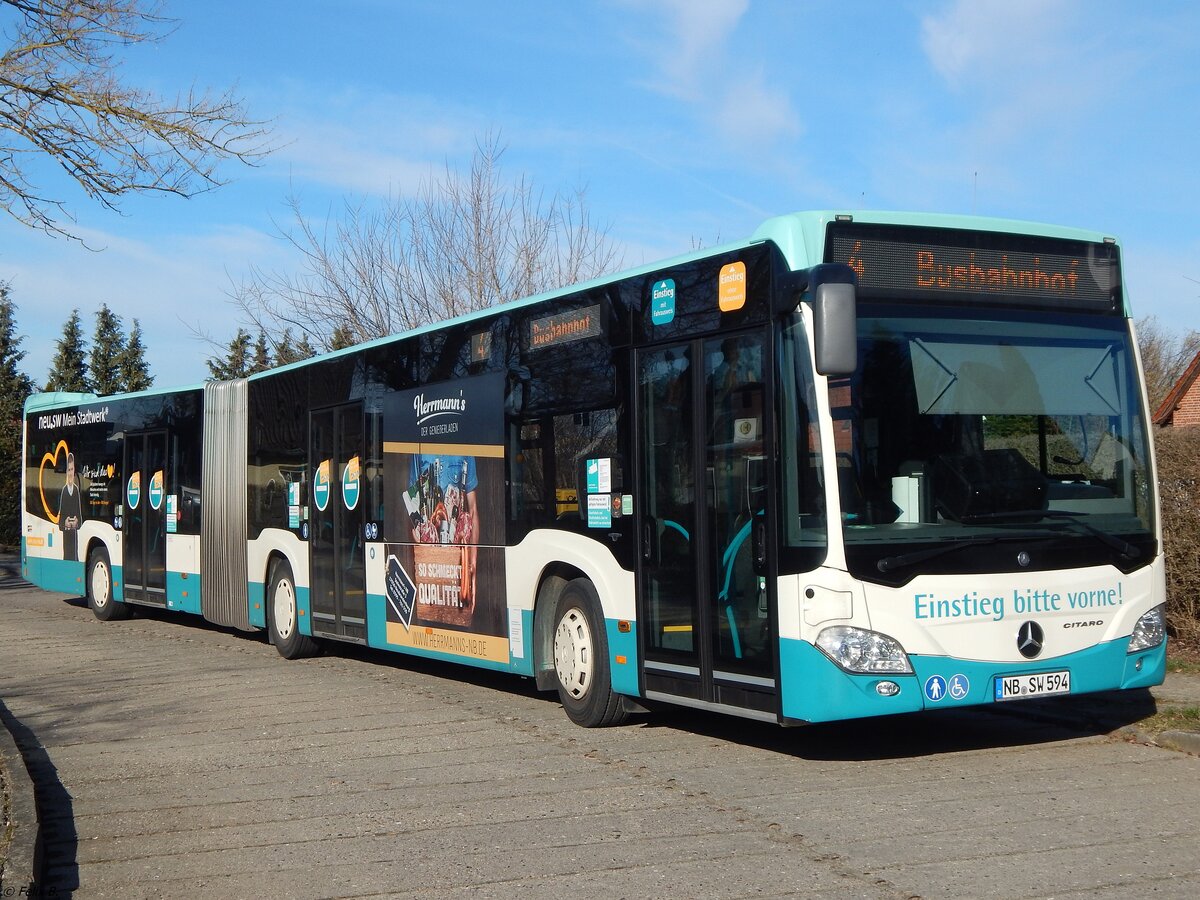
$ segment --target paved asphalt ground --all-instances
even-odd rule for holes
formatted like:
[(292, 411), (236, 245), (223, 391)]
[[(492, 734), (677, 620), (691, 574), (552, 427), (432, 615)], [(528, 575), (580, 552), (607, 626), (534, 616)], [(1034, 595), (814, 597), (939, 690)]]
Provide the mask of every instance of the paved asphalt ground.
[(0, 586), (0, 714), (15, 736), (36, 784), (46, 862), (40, 896), (181, 897), (481, 896), (486, 897), (1057, 897), (1200, 896), (1200, 757), (1111, 737), (1110, 732), (1154, 710), (1149, 693), (1015, 705), (984, 711), (934, 714), (791, 730), (689, 712), (656, 712), (624, 728), (589, 731), (570, 725), (556, 702), (519, 679), (346, 647), (309, 661), (285, 662), (261, 638), (196, 624), (193, 618), (151, 612), (125, 622), (99, 623), (81, 602), (32, 589), (11, 578)]

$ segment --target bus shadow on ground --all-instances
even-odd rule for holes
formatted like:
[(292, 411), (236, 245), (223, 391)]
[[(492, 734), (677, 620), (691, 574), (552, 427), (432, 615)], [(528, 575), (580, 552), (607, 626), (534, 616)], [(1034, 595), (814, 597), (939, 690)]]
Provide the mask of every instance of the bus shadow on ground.
[[(1156, 704), (1148, 689), (953, 709), (789, 727), (717, 713), (660, 705), (632, 716), (625, 728), (672, 729), (806, 759), (834, 761), (864, 761), (927, 756), (993, 748), (1044, 744), (1084, 737), (1105, 736), (1156, 713)], [(440, 661), (350, 645), (334, 645), (326, 648), (327, 654), (408, 670), (448, 681), (465, 683), (558, 706), (557, 694), (537, 691), (532, 679)]]
[(979, 706), (784, 728), (780, 726), (688, 710), (656, 710), (644, 723), (644, 727), (671, 728), (805, 759), (854, 762), (909, 758), (988, 749), (1046, 744), (1079, 738), (1105, 736), (1155, 713), (1156, 703), (1147, 689), (1123, 694), (1105, 694), (1027, 702), (1019, 706)]
[[(1154, 714), (1158, 707), (1148, 689), (970, 707), (789, 727), (711, 712), (659, 705), (632, 716), (626, 728), (671, 729), (806, 759), (826, 761), (864, 761), (919, 757), (984, 749), (1044, 744), (1079, 738), (1105, 736)], [(359, 645), (326, 641), (323, 655), (414, 672), (449, 682), (468, 684), (558, 706), (557, 694), (537, 691), (532, 679), (410, 654), (399, 654)], [(272, 653), (265, 632), (242, 632), (174, 611), (140, 606), (132, 608), (136, 617), (232, 637), (260, 645)], [(87, 608), (84, 598), (65, 598), (67, 604)]]

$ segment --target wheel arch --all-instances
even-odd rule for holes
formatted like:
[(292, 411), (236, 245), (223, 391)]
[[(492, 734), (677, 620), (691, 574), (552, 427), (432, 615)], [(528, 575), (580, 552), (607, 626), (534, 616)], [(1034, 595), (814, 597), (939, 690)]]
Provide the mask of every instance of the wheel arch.
[(271, 592), (274, 573), (277, 565), (282, 564), (287, 566), (292, 575), (294, 585), (295, 579), (295, 564), (284, 550), (274, 547), (267, 552), (263, 561), (263, 569), (261, 573), (263, 588), (263, 620), (266, 624), (266, 628), (269, 644), (275, 645), (274, 633), (270, 626), (272, 612)]
[(595, 537), (554, 529), (539, 529), (529, 532), (521, 542), (508, 548), (506, 564), (510, 608), (532, 609), (530, 652), (535, 680), (540, 690), (554, 690), (558, 681), (554, 671), (553, 636), (556, 623), (554, 619), (558, 599), (566, 584), (577, 578), (588, 579), (601, 605), (601, 619), (635, 619), (634, 572), (622, 568), (610, 550)]
[(557, 684), (554, 670), (553, 637), (556, 624), (554, 620), (558, 599), (568, 583), (577, 578), (586, 578), (595, 586), (595, 581), (579, 568), (564, 562), (555, 562), (547, 565), (539, 575), (534, 607), (534, 657), (535, 679), (538, 690), (555, 690)]
[(113, 593), (112, 599), (117, 602), (123, 602), (123, 580), (117, 577), (116, 567), (120, 565), (120, 557), (114, 558), (114, 549), (101, 535), (93, 535), (88, 540), (82, 554), (82, 560), (84, 567), (84, 591), (85, 597), (88, 589), (86, 580), (89, 576), (89, 571), (92, 554), (101, 549), (107, 557), (109, 569), (109, 576), (112, 581), (111, 589)]

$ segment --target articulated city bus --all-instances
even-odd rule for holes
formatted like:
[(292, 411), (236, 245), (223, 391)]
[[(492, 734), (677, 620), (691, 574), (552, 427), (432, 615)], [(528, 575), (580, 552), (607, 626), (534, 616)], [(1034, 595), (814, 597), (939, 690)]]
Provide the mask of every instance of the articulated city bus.
[(99, 619), (121, 619), (137, 604), (162, 607), (242, 630), (264, 630), (283, 657), (302, 657), (335, 640), (516, 673), (557, 691), (568, 716), (582, 726), (611, 725), (652, 702), (675, 703), (789, 725), (1160, 684), (1165, 672), (1164, 571), (1146, 403), (1116, 240), (1099, 233), (1019, 222), (933, 215), (815, 212), (772, 218), (748, 239), (233, 381), (115, 396), (36, 394), (26, 405), (22, 571), (40, 587), (85, 596)]

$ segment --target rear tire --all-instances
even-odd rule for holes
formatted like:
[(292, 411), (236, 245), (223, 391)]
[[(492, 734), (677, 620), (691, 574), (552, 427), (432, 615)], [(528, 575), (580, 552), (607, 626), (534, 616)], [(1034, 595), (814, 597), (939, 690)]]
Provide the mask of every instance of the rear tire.
[(89, 552), (86, 570), (86, 597), (89, 606), (96, 618), (102, 621), (109, 621), (127, 618), (130, 613), (129, 606), (114, 599), (114, 584), (111, 565), (107, 550), (101, 546)]
[(299, 631), (299, 614), (295, 584), (290, 565), (281, 560), (273, 565), (267, 591), (267, 614), (270, 637), (280, 655), (287, 659), (295, 659), (312, 656), (319, 652), (320, 647), (317, 641)]
[(553, 642), (554, 666), (560, 700), (570, 720), (583, 727), (606, 727), (624, 723), (628, 716), (620, 696), (612, 690), (610, 668), (606, 634), (598, 597), (594, 587), (588, 579), (580, 578), (568, 583), (560, 595), (556, 608)]

